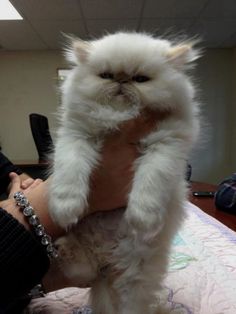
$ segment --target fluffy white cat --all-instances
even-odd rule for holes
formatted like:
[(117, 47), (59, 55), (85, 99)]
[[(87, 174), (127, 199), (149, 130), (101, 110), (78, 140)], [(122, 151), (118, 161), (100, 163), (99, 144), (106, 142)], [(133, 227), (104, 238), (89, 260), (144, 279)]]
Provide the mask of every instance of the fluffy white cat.
[(62, 88), (61, 122), (55, 147), (53, 174), (50, 189), (50, 212), (54, 220), (64, 228), (76, 224), (86, 209), (89, 190), (89, 181), (92, 170), (99, 162), (104, 136), (111, 130), (119, 128), (120, 123), (137, 116), (146, 108), (167, 113), (165, 119), (157, 124), (156, 129), (141, 140), (142, 155), (135, 161), (135, 172), (126, 210), (104, 214), (100, 214), (84, 220), (77, 228), (73, 228), (67, 236), (58, 240), (60, 265), (68, 277), (73, 278), (75, 285), (81, 285), (90, 282), (92, 286), (91, 299), (94, 314), (150, 314), (157, 313), (156, 295), (158, 291), (168, 263), (168, 254), (172, 238), (178, 229), (183, 216), (183, 205), (186, 198), (186, 186), (185, 179), (186, 163), (190, 150), (198, 135), (199, 129), (199, 107), (195, 99), (194, 88), (187, 73), (189, 67), (199, 56), (198, 51), (193, 48), (191, 42), (173, 43), (167, 40), (155, 38), (147, 34), (131, 33), (117, 33), (89, 42), (75, 40), (67, 54), (69, 61), (75, 64)]

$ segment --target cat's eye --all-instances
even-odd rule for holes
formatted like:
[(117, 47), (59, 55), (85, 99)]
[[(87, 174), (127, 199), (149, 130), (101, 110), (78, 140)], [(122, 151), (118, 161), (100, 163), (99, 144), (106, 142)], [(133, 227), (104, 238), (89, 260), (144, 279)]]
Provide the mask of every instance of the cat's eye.
[(113, 79), (114, 77), (114, 75), (112, 73), (108, 72), (102, 72), (104, 73), (100, 73), (99, 76), (103, 79)]
[(144, 75), (136, 75), (132, 77), (132, 80), (136, 82), (141, 83), (146, 82), (150, 80), (150, 78)]

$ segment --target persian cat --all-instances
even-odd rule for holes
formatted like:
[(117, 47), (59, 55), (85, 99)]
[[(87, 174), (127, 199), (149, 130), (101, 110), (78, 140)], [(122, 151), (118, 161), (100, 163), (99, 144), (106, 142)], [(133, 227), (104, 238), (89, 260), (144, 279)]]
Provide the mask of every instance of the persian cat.
[[(190, 41), (177, 43), (140, 33), (125, 33), (119, 32), (88, 42), (77, 39), (73, 41), (71, 49), (67, 51), (67, 59), (75, 65), (62, 87), (62, 104), (60, 114), (61, 122), (55, 147), (53, 171), (50, 189), (50, 213), (54, 220), (64, 228), (73, 226), (67, 236), (60, 238), (57, 242), (59, 249), (59, 263), (66, 275), (78, 286), (91, 285), (91, 301), (94, 314), (158, 314), (157, 295), (168, 264), (168, 256), (171, 243), (183, 217), (183, 208), (187, 192), (185, 180), (186, 164), (190, 150), (198, 135), (199, 129), (199, 107), (195, 99), (194, 87), (188, 74), (189, 68), (200, 55)], [(96, 215), (82, 220), (79, 225), (74, 226), (86, 211), (90, 176), (92, 171), (99, 163), (104, 138), (111, 130), (118, 129), (121, 123), (138, 116), (144, 108), (165, 113), (165, 119), (156, 123), (156, 128), (140, 141), (141, 156), (134, 163), (135, 171), (132, 186), (128, 196), (127, 209)]]

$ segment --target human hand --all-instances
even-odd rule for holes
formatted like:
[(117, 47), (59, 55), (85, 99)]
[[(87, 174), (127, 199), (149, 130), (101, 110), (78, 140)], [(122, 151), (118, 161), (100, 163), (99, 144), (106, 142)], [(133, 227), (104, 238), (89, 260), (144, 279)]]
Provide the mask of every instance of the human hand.
[[(111, 134), (106, 138), (102, 152), (101, 164), (93, 171), (90, 181), (90, 193), (88, 202), (89, 206), (88, 214), (99, 211), (111, 210), (117, 208), (126, 206), (127, 200), (127, 196), (131, 188), (134, 171), (133, 164), (140, 154), (138, 142), (145, 136), (150, 133), (153, 129), (157, 127), (157, 122), (161, 121), (165, 117), (167, 113), (154, 112), (149, 110), (145, 110), (136, 118), (125, 122), (121, 125), (120, 130)], [(36, 206), (45, 207), (43, 213), (48, 215), (47, 181), (41, 185), (40, 185), (30, 193), (29, 198), (32, 198), (33, 205)], [(45, 219), (48, 224), (50, 222), (50, 227), (54, 230), (53, 224), (50, 221), (50, 218)], [(58, 234), (57, 229), (55, 234)]]
[[(138, 141), (153, 130), (159, 120), (160, 121), (164, 115), (157, 112), (146, 111), (135, 119), (126, 122), (121, 126), (120, 130), (111, 134), (106, 138), (102, 152), (102, 158), (100, 166), (95, 169), (92, 175), (91, 182), (91, 192), (89, 198), (89, 213), (99, 211), (110, 210), (125, 206), (127, 201), (127, 195), (130, 189), (133, 177), (133, 163), (139, 156)], [(54, 238), (57, 237), (65, 232), (54, 223), (51, 218), (48, 211), (48, 183), (50, 179), (45, 181), (28, 179), (21, 181), (21, 178), (15, 174), (11, 174), (12, 182), (9, 199), (0, 203), (0, 206), (8, 211), (28, 228), (29, 227), (13, 198), (13, 193), (22, 189), (29, 200), (46, 229)]]
[(14, 173), (10, 173), (10, 177), (11, 181), (9, 195), (8, 199), (0, 202), (0, 207), (4, 209), (20, 222), (20, 223), (24, 225), (26, 229), (30, 230), (30, 227), (27, 221), (17, 205), (13, 197), (14, 193), (18, 191), (23, 191), (25, 195), (28, 199), (36, 214), (39, 218), (45, 229), (54, 239), (65, 232), (53, 222), (48, 212), (48, 198), (47, 194), (48, 188), (48, 181), (43, 181), (40, 179), (33, 179), (29, 177), (22, 177)]
[(24, 173), (20, 175), (15, 174), (17, 173), (11, 172), (9, 175), (11, 181), (8, 188), (8, 192), (9, 198), (12, 197), (13, 197), (14, 193), (18, 191), (24, 191), (32, 189), (44, 181), (38, 178), (36, 179), (31, 178), (31, 177)]
[[(31, 185), (35, 180), (28, 175), (29, 174), (23, 173), (19, 175), (19, 177), (21, 181), (21, 189), (24, 189)], [(8, 187), (7, 190), (8, 196), (11, 192), (12, 184), (12, 180), (11, 180)], [(11, 179), (11, 172), (9, 175), (10, 179)]]
[(168, 113), (163, 113), (147, 110), (135, 119), (124, 122), (119, 131), (112, 133), (106, 138), (102, 152), (102, 159), (100, 165), (94, 171), (91, 178), (91, 191), (88, 203), (89, 203), (89, 212), (103, 211), (126, 206), (127, 202), (127, 196), (130, 190), (134, 173), (134, 161), (138, 158), (140, 154), (138, 142), (145, 136), (149, 134), (153, 129), (157, 127), (157, 123), (165, 118)]
[(43, 181), (41, 179), (37, 179), (35, 180), (26, 175), (22, 174), (23, 175), (17, 175), (17, 174), (13, 172), (9, 174), (11, 181), (8, 188), (8, 199), (5, 200), (0, 202), (0, 207), (5, 209), (7, 211), (28, 229), (29, 229), (29, 226), (24, 219), (24, 217), (20, 211), (18, 206), (16, 204), (14, 198), (14, 193), (19, 191), (23, 191), (24, 193), (35, 187)]

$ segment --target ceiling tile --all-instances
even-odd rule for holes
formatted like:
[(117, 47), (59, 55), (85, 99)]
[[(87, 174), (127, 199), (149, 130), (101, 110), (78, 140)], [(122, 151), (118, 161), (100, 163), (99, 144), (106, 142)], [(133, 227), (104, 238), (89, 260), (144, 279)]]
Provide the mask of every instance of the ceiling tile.
[(124, 1), (116, 0), (80, 0), (84, 16), (89, 19), (98, 19), (102, 18), (106, 19), (117, 18), (115, 19), (130, 18), (139, 18), (141, 12), (143, 0), (128, 0)]
[(198, 34), (201, 39), (202, 37), (202, 44), (206, 46), (207, 47), (214, 47), (221, 46), (223, 42), (227, 40), (229, 37), (235, 33), (236, 25), (236, 21), (233, 19), (222, 20), (212, 19), (208, 19), (204, 20), (200, 20), (195, 23), (191, 28), (190, 26), (189, 32), (192, 34)]
[(10, 50), (33, 49), (56, 49), (60, 48), (62, 39), (59, 32), (72, 33), (82, 38), (94, 37), (99, 36), (107, 32), (113, 32), (119, 30), (138, 30), (151, 32), (157, 34), (172, 36), (173, 33), (179, 36), (186, 34), (191, 36), (198, 34), (204, 38), (204, 45), (214, 47), (219, 45), (222, 47), (236, 46), (236, 0), (167, 0), (163, 1), (153, 0), (10, 0), (13, 4), (25, 18), (23, 21), (0, 21), (0, 44), (5, 48)]
[(204, 10), (201, 15), (201, 17), (206, 18), (235, 18), (236, 16), (236, 1), (234, 0), (210, 0)]
[(77, 20), (69, 21), (71, 20), (57, 21), (40, 21), (36, 20), (38, 21), (33, 21), (32, 24), (35, 29), (40, 36), (48, 46), (51, 49), (60, 49), (62, 48), (65, 41), (63, 38), (62, 32), (66, 34), (71, 34), (81, 38), (88, 38), (84, 25), (81, 20)]
[(140, 30), (149, 32), (153, 34), (162, 36), (166, 34), (168, 36), (178, 35), (179, 36), (183, 35), (188, 36), (188, 29), (192, 23), (192, 19), (161, 19), (155, 18), (157, 19), (143, 19), (141, 23)]
[(35, 19), (45, 20), (58, 19), (77, 19), (81, 18), (81, 14), (77, 0), (11, 0), (15, 8), (25, 17), (30, 20)]
[(150, 0), (145, 1), (145, 5), (143, 13), (143, 17), (146, 18), (158, 18), (156, 17), (165, 18), (190, 18), (198, 16), (201, 10), (205, 4), (208, 0), (173, 0), (158, 1)]
[(126, 19), (108, 20), (105, 19), (101, 20), (87, 20), (86, 22), (90, 37), (99, 37), (107, 33), (112, 33), (118, 31), (126, 31), (128, 30), (133, 31), (137, 29), (138, 23), (138, 19), (130, 19), (124, 20)]
[(24, 21), (0, 21), (0, 40), (1, 44), (5, 49), (10, 50), (23, 50), (46, 49), (47, 47), (37, 34), (34, 31), (28, 23)]

